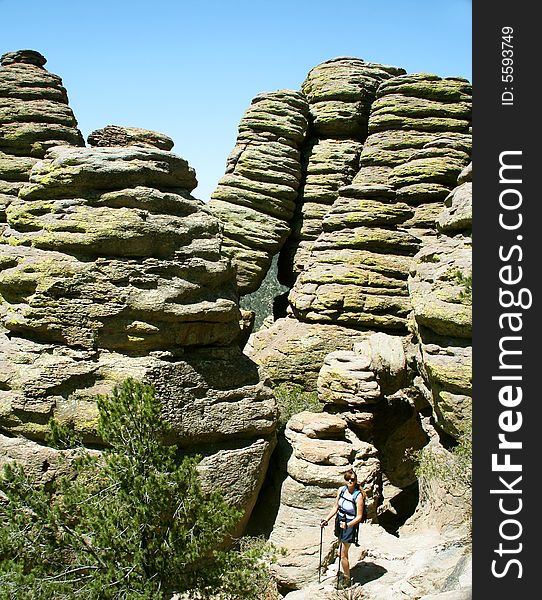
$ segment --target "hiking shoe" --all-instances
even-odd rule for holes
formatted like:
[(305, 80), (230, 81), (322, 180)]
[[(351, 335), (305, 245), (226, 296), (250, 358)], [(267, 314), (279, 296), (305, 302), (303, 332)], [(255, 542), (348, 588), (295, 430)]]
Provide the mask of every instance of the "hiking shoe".
[(343, 575), (345, 574), (340, 573), (339, 577), (338, 588), (342, 590), (351, 587), (351, 578), (348, 578)]

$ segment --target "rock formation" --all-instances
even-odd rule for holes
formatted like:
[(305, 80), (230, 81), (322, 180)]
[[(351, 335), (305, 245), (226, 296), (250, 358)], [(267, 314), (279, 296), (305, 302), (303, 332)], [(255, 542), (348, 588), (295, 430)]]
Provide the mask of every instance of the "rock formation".
[(462, 168), (468, 163), (469, 155), (453, 146), (469, 147), (466, 141), (455, 141), (458, 136), (468, 137), (469, 124), (469, 84), (463, 80), (442, 80), (434, 76), (399, 75), (383, 82), (378, 89), (377, 98), (371, 106), (368, 124), (369, 134), (360, 156), (360, 169), (351, 184), (340, 189), (337, 199), (323, 218), (322, 231), (314, 243), (304, 271), (300, 275), (290, 294), (290, 301), (295, 314), (302, 320), (345, 324), (355, 327), (373, 327), (396, 330), (406, 330), (407, 317), (411, 309), (407, 283), (411, 259), (420, 247), (420, 238), (413, 235), (413, 226), (426, 227), (432, 223), (416, 217), (415, 206), (422, 205), (426, 215), (432, 205), (444, 199)]
[(393, 75), (404, 73), (403, 69), (364, 62), (360, 59), (344, 57), (324, 62), (312, 69), (302, 85), (302, 89), (309, 101), (311, 124), (303, 158), (304, 174), (302, 189), (293, 221), (293, 230), (281, 254), (281, 267), (279, 276), (283, 282), (291, 286), (299, 273), (303, 270), (314, 241), (322, 231), (322, 221), (337, 197), (339, 188), (351, 182), (359, 167), (359, 158), (367, 132), (370, 107), (375, 98), (379, 84)]
[[(248, 518), (259, 491), (274, 444), (276, 420), (275, 400), (257, 366), (241, 353), (237, 343), (240, 315), (233, 268), (221, 249), (221, 225), (202, 203), (189, 195), (198, 183), (187, 162), (170, 151), (173, 143), (166, 135), (135, 128), (109, 126), (90, 135), (91, 148), (58, 145), (58, 128), (46, 122), (29, 128), (40, 144), (25, 136), (26, 144), (15, 147), (11, 139), (24, 139), (20, 131), (1, 147), (43, 158), (29, 162), (30, 167), (5, 209), (5, 223), (0, 240), (0, 314), (2, 329), (0, 336), (0, 426), (6, 448), (13, 446), (9, 436), (22, 436), (27, 440), (8, 452), (8, 457), (45, 456), (43, 464), (55, 465), (54, 451), (41, 446), (51, 418), (71, 424), (87, 444), (97, 444), (95, 395), (109, 393), (115, 385), (130, 376), (155, 386), (179, 447), (205, 456), (199, 468), (204, 485), (220, 485), (234, 504), (246, 510), (240, 530)], [(33, 82), (61, 81), (43, 73), (41, 66), (10, 63), (0, 72), (18, 69)], [(16, 107), (29, 104), (29, 115), (35, 102), (23, 95)]]
[(422, 376), (424, 394), (430, 398), (439, 426), (456, 439), (471, 415), (472, 391), (472, 241), (471, 237), (472, 221), (472, 168), (469, 164), (460, 174), (457, 187), (446, 197), (445, 206), (438, 218), (439, 237), (424, 245), (415, 258), (409, 281), (409, 289), (413, 304), (414, 326), (420, 345), (419, 371)]
[(0, 57), (0, 228), (4, 228), (6, 208), (18, 193), (23, 183), (27, 181), (32, 168), (39, 158), (43, 157), (47, 149), (56, 145), (83, 146), (84, 142), (73, 113), (68, 104), (67, 94), (60, 77), (45, 70), (46, 59), (40, 53), (30, 50), (23, 50), (15, 52), (8, 52)]
[[(301, 189), (296, 215), (299, 220), (281, 255), (281, 280), (292, 284), (287, 317), (268, 324), (250, 338), (248, 354), (267, 369), (274, 382), (294, 381), (316, 390), (325, 412), (300, 414), (288, 423), (285, 434), (290, 451), (279, 509), (270, 539), (286, 544), (291, 552), (276, 567), (277, 578), (285, 590), (305, 587), (315, 576), (319, 538), (318, 523), (340, 481), (341, 474), (353, 465), (370, 496), (370, 518), (390, 531), (397, 531), (411, 514), (404, 531), (415, 535), (422, 523), (439, 531), (456, 531), (456, 539), (465, 535), (465, 500), (439, 487), (428, 494), (425, 481), (420, 491), (410, 452), (426, 447), (446, 454), (438, 435), (455, 437), (470, 416), (470, 301), (467, 288), (470, 277), (470, 232), (469, 179), (471, 86), (467, 80), (426, 74), (407, 74), (398, 68), (386, 68), (369, 95), (357, 94), (358, 102), (367, 102), (357, 113), (348, 103), (339, 111), (340, 90), (349, 88), (363, 62), (340, 58), (315, 67), (303, 85), (312, 110)], [(349, 135), (358, 155), (340, 164), (337, 150)], [(320, 73), (333, 76), (313, 107)], [(343, 424), (333, 433), (303, 433), (323, 431), (329, 417)], [(326, 531), (324, 554), (332, 558), (332, 536)]]
[[(468, 491), (417, 476), (411, 451), (436, 452), (449, 461), (451, 448), (463, 435), (471, 413), (471, 275), (472, 180), (469, 82), (342, 57), (312, 68), (299, 91), (283, 90), (257, 95), (241, 121), (236, 145), (227, 162), (226, 171), (207, 206), (190, 196), (197, 179), (186, 161), (172, 152), (172, 139), (148, 130), (110, 125), (91, 134), (85, 148), (59, 78), (44, 70), (45, 59), (33, 50), (4, 54), (0, 74), (0, 462), (19, 460), (44, 484), (64, 468), (58, 453), (42, 444), (51, 417), (73, 425), (88, 445), (98, 445), (95, 398), (129, 376), (155, 385), (179, 448), (204, 455), (199, 472), (205, 486), (220, 485), (232, 502), (246, 510), (238, 531), (246, 525), (261, 489), (276, 441), (277, 407), (269, 384), (297, 384), (316, 392), (324, 412), (298, 412), (286, 424), (270, 474), (279, 499), (275, 513), (265, 492), (258, 501), (256, 515), (266, 513), (271, 541), (289, 551), (274, 567), (277, 580), (288, 598), (326, 598), (326, 583), (316, 585), (321, 519), (330, 509), (343, 474), (353, 466), (367, 494), (369, 524), (363, 524), (354, 575), (367, 599), (438, 597), (439, 592), (468, 593), (469, 548), (466, 542)], [(257, 290), (279, 250), (279, 280), (290, 287), (286, 313), (266, 320), (241, 353), (255, 316), (239, 309), (239, 296)], [(335, 538), (327, 527), (322, 541), (326, 565), (334, 560)]]

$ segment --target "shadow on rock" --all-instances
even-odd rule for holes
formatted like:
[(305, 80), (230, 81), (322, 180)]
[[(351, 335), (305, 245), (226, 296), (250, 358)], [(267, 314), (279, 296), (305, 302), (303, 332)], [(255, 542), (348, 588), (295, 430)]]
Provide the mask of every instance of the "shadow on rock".
[(383, 567), (371, 562), (363, 562), (358, 564), (352, 568), (351, 573), (352, 582), (362, 585), (369, 582), (377, 579), (383, 576), (388, 571)]

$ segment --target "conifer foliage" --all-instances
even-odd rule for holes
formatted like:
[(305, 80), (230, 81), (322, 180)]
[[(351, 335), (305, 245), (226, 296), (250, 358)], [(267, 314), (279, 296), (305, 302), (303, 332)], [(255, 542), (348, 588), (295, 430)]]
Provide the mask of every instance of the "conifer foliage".
[[(90, 453), (80, 446), (71, 465), (72, 476), (61, 476), (49, 487), (38, 487), (28, 480), (22, 468), (10, 465), (5, 468), (0, 484), (5, 499), (0, 505), (0, 600), (36, 599), (135, 600), (170, 598), (173, 592), (189, 592), (189, 598), (215, 598), (226, 599), (257, 598), (266, 579), (262, 558), (265, 548), (260, 544), (249, 544), (246, 550), (219, 549), (228, 532), (240, 517), (239, 511), (227, 504), (218, 489), (204, 495), (197, 478), (197, 458), (189, 457), (178, 459), (176, 447), (163, 443), (169, 428), (160, 416), (161, 408), (152, 388), (128, 379), (109, 396), (98, 398), (100, 435), (109, 447), (101, 453)], [(73, 443), (74, 435), (55, 423), (51, 431), (50, 442), (65, 448), (67, 439)]]

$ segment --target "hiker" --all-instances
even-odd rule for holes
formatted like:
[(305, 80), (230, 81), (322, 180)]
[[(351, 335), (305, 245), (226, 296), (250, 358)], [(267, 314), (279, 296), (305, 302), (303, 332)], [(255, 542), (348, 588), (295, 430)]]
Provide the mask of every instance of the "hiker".
[(335, 534), (339, 540), (339, 548), (338, 555), (340, 559), (339, 571), (342, 566), (344, 580), (348, 585), (350, 582), (350, 569), (348, 552), (352, 543), (357, 543), (359, 523), (363, 520), (364, 512), (365, 493), (362, 488), (358, 483), (356, 474), (352, 469), (344, 474), (346, 484), (338, 490), (334, 506), (332, 510), (325, 519), (322, 520), (320, 526), (325, 527), (333, 516), (336, 515), (335, 524)]

